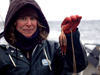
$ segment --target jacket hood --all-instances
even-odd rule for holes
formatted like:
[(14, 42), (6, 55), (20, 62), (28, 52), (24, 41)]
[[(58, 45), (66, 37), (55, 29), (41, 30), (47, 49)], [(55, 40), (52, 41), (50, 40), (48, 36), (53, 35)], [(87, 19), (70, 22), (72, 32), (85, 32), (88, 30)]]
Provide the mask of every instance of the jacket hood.
[(43, 24), (42, 25), (46, 27), (47, 32), (49, 33), (49, 26), (45, 17), (40, 7), (36, 1), (34, 0), (12, 0), (8, 9), (8, 10), (5, 21), (4, 32), (4, 37), (8, 43), (9, 41), (6, 36), (8, 32), (10, 27), (12, 26), (10, 25), (13, 25), (15, 21), (15, 18), (17, 14), (20, 9), (27, 5), (29, 5), (35, 8), (38, 13), (39, 18), (39, 22)]

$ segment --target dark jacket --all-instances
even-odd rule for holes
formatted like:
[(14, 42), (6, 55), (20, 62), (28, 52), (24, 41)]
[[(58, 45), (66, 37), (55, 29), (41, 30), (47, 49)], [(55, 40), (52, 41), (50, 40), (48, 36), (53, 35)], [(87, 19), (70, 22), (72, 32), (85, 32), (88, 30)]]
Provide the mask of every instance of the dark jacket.
[[(21, 52), (20, 50), (15, 47), (14, 46), (11, 42), (7, 37), (9, 30), (12, 24), (15, 22), (16, 18), (15, 18), (19, 10), (23, 7), (27, 5), (30, 5), (34, 7), (38, 12), (39, 18), (39, 22), (40, 22), (46, 27), (48, 34), (49, 32), (49, 26), (46, 19), (41, 10), (39, 6), (35, 1), (36, 0), (13, 0), (11, 3), (9, 8), (8, 11), (5, 22), (4, 33), (4, 37), (8, 43), (8, 45), (0, 45), (0, 75), (48, 75), (61, 75), (61, 74), (65, 68), (64, 74), (65, 72), (68, 73), (73, 72), (73, 59), (71, 39), (71, 35), (69, 34), (66, 35), (67, 41), (67, 49), (66, 56), (62, 56), (61, 53), (61, 49), (59, 45), (59, 43), (52, 41), (44, 40), (37, 44), (32, 53), (31, 63), (26, 58)], [(76, 63), (77, 68), (77, 72), (79, 72), (85, 69), (87, 65), (87, 57), (83, 46), (81, 45), (80, 40), (80, 35), (78, 31), (77, 29), (77, 31), (73, 33), (74, 47), (75, 51)], [(50, 70), (52, 67), (52, 71)], [(48, 59), (49, 61), (46, 60)]]
[[(47, 41), (45, 40), (38, 44), (32, 55), (32, 59), (30, 64), (29, 62), (22, 54), (18, 49), (18, 56), (16, 56), (16, 48), (13, 47), (9, 45), (1, 45), (0, 48), (0, 75), (2, 74), (5, 75), (48, 75), (46, 74), (51, 75), (49, 74), (54, 73), (56, 75), (60, 75), (62, 73), (64, 66), (63, 66), (66, 61), (66, 65), (67, 63), (65, 70), (66, 68), (66, 73), (73, 72), (73, 68), (72, 57), (73, 53), (72, 55), (72, 49), (71, 45), (72, 46), (70, 42), (71, 42), (70, 35), (71, 34), (67, 35), (68, 41), (67, 52), (66, 56), (62, 56), (61, 54), (61, 50), (59, 44), (55, 42), (49, 41)], [(77, 71), (79, 72), (85, 69), (87, 65), (87, 59), (85, 51), (83, 47), (80, 43), (79, 36), (79, 32), (77, 31), (73, 33), (74, 45), (76, 60)], [(51, 63), (52, 71), (50, 71), (48, 63), (46, 61), (46, 57), (44, 53), (44, 48), (45, 50), (49, 60)], [(14, 63), (12, 61), (13, 59)], [(14, 64), (15, 62), (15, 66)]]

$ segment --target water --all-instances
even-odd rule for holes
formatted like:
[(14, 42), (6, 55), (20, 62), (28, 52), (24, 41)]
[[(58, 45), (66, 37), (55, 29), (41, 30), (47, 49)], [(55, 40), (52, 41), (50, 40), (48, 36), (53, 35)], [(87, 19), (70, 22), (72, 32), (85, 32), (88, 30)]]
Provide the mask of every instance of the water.
[[(90, 21), (87, 20), (85, 21), (81, 21), (78, 27), (80, 32), (80, 38), (83, 44), (86, 43), (100, 43), (100, 38), (99, 33), (100, 35), (99, 31), (100, 33), (100, 26), (99, 26), (100, 24), (100, 20), (88, 20)], [(60, 34), (61, 29), (60, 24), (61, 26), (61, 21), (49, 21), (49, 24), (51, 29), (50, 30), (51, 32), (49, 36), (49, 39), (53, 39), (58, 41), (58, 37)]]

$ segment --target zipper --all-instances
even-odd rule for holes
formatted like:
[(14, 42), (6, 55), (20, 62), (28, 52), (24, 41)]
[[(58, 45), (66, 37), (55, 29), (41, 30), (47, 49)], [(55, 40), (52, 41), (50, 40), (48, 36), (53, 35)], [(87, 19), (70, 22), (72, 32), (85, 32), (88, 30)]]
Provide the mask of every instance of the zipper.
[(29, 58), (29, 52), (27, 52), (27, 58)]

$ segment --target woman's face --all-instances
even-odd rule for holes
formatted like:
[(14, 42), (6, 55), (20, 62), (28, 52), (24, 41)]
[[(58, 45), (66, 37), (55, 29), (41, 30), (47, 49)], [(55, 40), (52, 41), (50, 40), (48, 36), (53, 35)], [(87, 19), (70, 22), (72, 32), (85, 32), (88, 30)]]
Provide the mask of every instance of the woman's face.
[(24, 16), (26, 17), (22, 17), (18, 19), (15, 23), (16, 27), (17, 30), (26, 37), (30, 37), (36, 32), (37, 28), (37, 21), (34, 17), (30, 16)]

